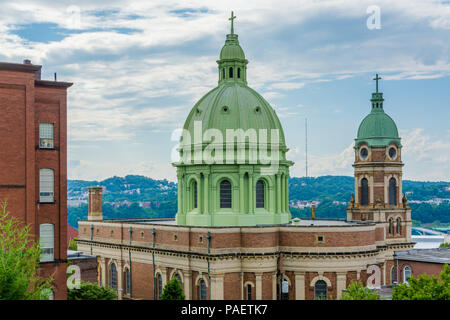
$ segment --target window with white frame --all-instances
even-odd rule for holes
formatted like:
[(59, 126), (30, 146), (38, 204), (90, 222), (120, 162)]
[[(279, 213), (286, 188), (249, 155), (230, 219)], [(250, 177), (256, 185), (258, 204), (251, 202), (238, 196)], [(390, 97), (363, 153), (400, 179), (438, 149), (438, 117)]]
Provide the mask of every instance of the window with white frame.
[(40, 123), (39, 128), (39, 147), (42, 148), (54, 148), (54, 125), (51, 123)]
[(412, 277), (411, 276), (411, 268), (409, 266), (405, 266), (404, 269), (404, 283), (408, 283), (408, 278)]
[(54, 259), (54, 225), (49, 223), (45, 223), (40, 225), (40, 246), (41, 252), (40, 261), (42, 262), (53, 261)]
[(40, 169), (40, 200), (38, 200), (42, 203), (54, 202), (54, 171), (51, 169)]

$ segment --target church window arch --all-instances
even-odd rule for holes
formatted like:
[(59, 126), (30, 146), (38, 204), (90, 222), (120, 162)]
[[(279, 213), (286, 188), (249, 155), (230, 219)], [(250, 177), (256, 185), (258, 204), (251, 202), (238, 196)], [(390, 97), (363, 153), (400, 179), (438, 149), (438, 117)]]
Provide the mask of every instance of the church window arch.
[(265, 206), (265, 182), (261, 179), (257, 181), (256, 186), (256, 208), (264, 208)]
[(237, 70), (237, 77), (240, 78), (241, 76), (241, 72), (239, 71), (241, 71), (239, 67)]
[(401, 220), (402, 219), (398, 218), (396, 220), (396, 233), (399, 234), (401, 233)]
[(110, 284), (109, 282), (110, 287), (117, 290), (117, 268), (115, 264), (116, 263), (112, 263), (110, 267)]
[(397, 205), (397, 185), (396, 180), (393, 176), (389, 181), (389, 204), (394, 206)]
[(163, 290), (162, 280), (162, 276), (159, 272), (156, 277), (156, 300), (160, 300), (161, 299), (161, 295)]
[(392, 226), (393, 222), (393, 219), (391, 218), (390, 217), (388, 221), (389, 225), (389, 229), (388, 230), (389, 234), (392, 234), (393, 232), (393, 224)]
[(220, 208), (232, 208), (232, 187), (230, 181), (226, 180), (223, 180), (220, 184)]
[(233, 69), (231, 66), (229, 69), (229, 78), (233, 78)]
[(363, 178), (361, 181), (361, 205), (369, 205), (369, 187), (367, 178)]
[(315, 283), (314, 288), (314, 296), (316, 300), (318, 299), (322, 300), (327, 299), (327, 283), (323, 280), (319, 280)]

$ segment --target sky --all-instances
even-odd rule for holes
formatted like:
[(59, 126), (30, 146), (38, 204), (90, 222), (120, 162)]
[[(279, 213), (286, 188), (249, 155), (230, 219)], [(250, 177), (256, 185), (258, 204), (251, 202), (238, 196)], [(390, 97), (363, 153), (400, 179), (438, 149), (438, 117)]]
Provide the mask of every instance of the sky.
[(259, 92), (275, 109), (283, 126), (289, 151), (287, 158), (295, 162), (290, 172), (293, 177), (305, 176), (305, 118), (308, 122), (308, 176), (333, 175), (353, 175), (353, 145), (360, 122), (371, 111), (370, 98), (375, 89), (373, 78), (377, 72), (381, 77), (380, 89), (384, 94), (384, 110), (396, 121), (402, 141), (403, 179), (426, 181), (450, 181), (450, 1), (415, 0), (377, 1), (330, 0), (224, 1), (144, 1), (110, 0), (106, 1), (2, 0), (0, 15), (0, 61), (20, 63), (26, 59), (43, 66), (42, 78), (52, 80), (56, 71), (59, 80), (75, 83), (68, 91), (68, 179), (100, 180), (113, 176), (139, 174), (158, 179), (176, 180), (176, 170), (171, 164), (171, 154), (176, 144), (173, 133), (180, 128), (195, 103), (217, 84), (217, 60), (230, 26), (229, 17), (232, 10), (235, 14), (234, 29), (249, 62), (247, 75), (248, 85)]

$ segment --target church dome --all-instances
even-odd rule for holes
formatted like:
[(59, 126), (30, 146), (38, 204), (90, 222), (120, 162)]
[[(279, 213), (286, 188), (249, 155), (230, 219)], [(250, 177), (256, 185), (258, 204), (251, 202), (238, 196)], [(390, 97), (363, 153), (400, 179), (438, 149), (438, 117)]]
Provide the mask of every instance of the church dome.
[(243, 130), (254, 129), (258, 132), (259, 129), (268, 129), (268, 141), (270, 141), (270, 129), (277, 129), (279, 132), (281, 145), (285, 146), (284, 134), (281, 124), (274, 110), (266, 100), (254, 90), (247, 86), (243, 83), (230, 81), (224, 81), (218, 86), (210, 91), (197, 102), (191, 111), (185, 123), (184, 128), (190, 132), (192, 137), (194, 134), (194, 121), (201, 121), (203, 133), (208, 129), (219, 129), (222, 133), (223, 137), (225, 137), (227, 129)]
[(220, 53), (220, 58), (221, 60), (226, 59), (240, 59), (245, 60), (245, 55), (243, 50), (239, 44), (238, 39), (238, 35), (234, 34), (228, 34), (226, 40), (225, 44), (222, 49)]
[(390, 144), (394, 142), (397, 146), (401, 147), (398, 131), (396, 124), (392, 118), (384, 112), (383, 105), (384, 100), (380, 92), (372, 93), (372, 112), (364, 118), (361, 123), (358, 130), (355, 148), (358, 148), (362, 143), (366, 143), (370, 147), (386, 147)]

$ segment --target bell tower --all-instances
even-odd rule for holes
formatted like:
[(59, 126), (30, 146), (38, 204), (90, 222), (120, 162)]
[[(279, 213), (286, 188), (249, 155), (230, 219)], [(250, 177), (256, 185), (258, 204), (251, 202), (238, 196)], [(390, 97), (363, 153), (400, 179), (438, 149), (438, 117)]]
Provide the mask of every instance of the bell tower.
[(380, 78), (377, 73), (375, 78), (376, 84), (376, 92), (372, 93), (371, 106), (371, 113), (364, 118), (359, 127), (354, 149), (355, 153), (354, 167), (355, 187), (354, 195), (352, 195), (351, 202), (347, 210), (347, 220), (361, 220), (373, 221), (380, 224), (378, 237), (395, 241), (411, 241), (411, 210), (402, 191), (402, 172), (403, 164), (401, 154), (402, 147), (396, 124), (393, 119), (384, 112), (384, 105), (383, 93), (378, 90)]

